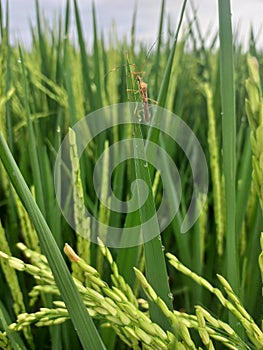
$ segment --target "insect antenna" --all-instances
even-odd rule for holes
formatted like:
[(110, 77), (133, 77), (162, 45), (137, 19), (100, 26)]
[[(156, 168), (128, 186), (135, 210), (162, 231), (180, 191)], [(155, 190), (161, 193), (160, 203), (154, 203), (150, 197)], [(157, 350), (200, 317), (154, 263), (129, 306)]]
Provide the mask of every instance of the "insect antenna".
[(141, 67), (140, 71), (142, 74), (142, 70), (146, 63), (152, 51), (158, 42), (162, 34), (163, 33), (161, 33), (152, 44), (148, 50), (145, 57)]

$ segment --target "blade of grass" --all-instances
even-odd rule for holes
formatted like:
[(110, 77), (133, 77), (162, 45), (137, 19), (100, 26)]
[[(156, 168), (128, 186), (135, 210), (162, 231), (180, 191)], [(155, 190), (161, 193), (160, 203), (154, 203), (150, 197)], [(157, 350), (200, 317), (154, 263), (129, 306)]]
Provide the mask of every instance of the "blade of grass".
[(78, 37), (80, 49), (81, 60), (82, 66), (82, 70), (83, 74), (82, 75), (83, 79), (84, 89), (85, 96), (88, 96), (89, 104), (90, 102), (90, 109), (95, 111), (96, 107), (95, 103), (96, 99), (92, 91), (92, 87), (90, 75), (90, 71), (91, 71), (85, 46), (85, 42), (82, 29), (79, 11), (78, 7), (77, 2), (78, 1), (74, 0), (74, 5), (75, 15), (77, 30)]
[[(142, 225), (142, 236), (146, 238), (149, 233), (155, 232), (155, 238), (145, 243), (144, 244), (145, 264), (146, 276), (150, 284), (154, 289), (158, 296), (163, 299), (170, 310), (173, 309), (170, 290), (169, 288), (167, 270), (163, 251), (159, 225), (157, 219), (150, 225)], [(152, 184), (148, 167), (145, 166), (145, 151), (145, 145), (144, 145), (140, 126), (136, 127), (134, 143), (135, 163), (136, 178), (144, 180), (149, 189), (147, 201), (143, 206), (139, 208), (141, 223), (144, 223), (155, 215), (156, 215), (156, 210), (152, 190)], [(165, 329), (169, 329), (168, 321), (159, 308), (154, 303), (150, 302), (150, 313), (152, 321), (158, 323)], [(138, 197), (140, 197), (140, 193), (138, 189)]]
[[(139, 213), (141, 229), (144, 245), (145, 263), (146, 275), (149, 282), (155, 290), (158, 295), (165, 301), (169, 309), (172, 309), (172, 301), (170, 295), (171, 295), (168, 283), (168, 278), (160, 234), (160, 230), (157, 218), (149, 221), (149, 225), (144, 225), (148, 220), (154, 218), (156, 214), (156, 210), (152, 190), (152, 184), (148, 164), (145, 166), (147, 157), (140, 124), (135, 124), (134, 129), (134, 148), (134, 162), (136, 178), (144, 181), (148, 189), (148, 196), (146, 201), (138, 210), (127, 215), (126, 222), (132, 218), (133, 220), (137, 222)], [(152, 321), (157, 323), (165, 329), (169, 329), (169, 324), (162, 312), (154, 303), (150, 302), (150, 313)], [(136, 84), (128, 57), (127, 58), (127, 75), (129, 78), (127, 81), (128, 85), (127, 88), (132, 91), (131, 98), (134, 102), (138, 98), (134, 88)], [(139, 248), (133, 248), (129, 252), (133, 258), (137, 257), (138, 251)], [(139, 187), (137, 187), (137, 193), (139, 202), (143, 203)], [(133, 122), (134, 116), (134, 106), (131, 104), (131, 119)], [(149, 232), (154, 238), (148, 241)]]
[[(10, 55), (9, 35), (9, 5), (7, 1), (6, 8), (6, 39), (7, 51), (6, 72), (6, 93), (8, 92), (11, 87), (11, 72), (10, 61), (11, 53)], [(12, 122), (10, 112), (10, 103), (11, 102), (7, 101), (6, 106), (6, 123), (7, 133), (8, 143), (11, 150), (13, 151), (13, 139), (12, 126)]]
[[(0, 107), (1, 113), (1, 117), (0, 128), (6, 135), (8, 141), (9, 147), (13, 150), (14, 146), (13, 133), (13, 123), (11, 117), (11, 104), (10, 100), (12, 96), (12, 93), (10, 94), (12, 88), (12, 84), (11, 57), (11, 50), (9, 42), (9, 5), (8, 1), (6, 4), (5, 19), (5, 25), (2, 16), (2, 5), (0, 2), (0, 11), (1, 33), (0, 45), (1, 59), (0, 68), (2, 79), (1, 83), (0, 92), (1, 98), (3, 98), (7, 101)], [(10, 220), (12, 226), (15, 227), (16, 217), (16, 206), (13, 193), (13, 190), (6, 176), (4, 174), (2, 178), (3, 186), (7, 194), (8, 206), (8, 213)], [(13, 237), (15, 242), (18, 234)], [(9, 242), (10, 246), (14, 243), (9, 241)]]
[(156, 72), (155, 77), (154, 87), (154, 91), (158, 91), (159, 75), (158, 73), (161, 59), (161, 55), (162, 39), (163, 24), (164, 20), (165, 8), (165, 0), (162, 0), (160, 16), (159, 24), (158, 37), (158, 44), (157, 49), (154, 66), (154, 71)]
[[(144, 244), (145, 262), (146, 276), (149, 282), (156, 292), (166, 303), (169, 309), (173, 309), (170, 291), (168, 283), (166, 266), (164, 256), (162, 249), (162, 244), (160, 235), (157, 235), (154, 239)], [(135, 154), (135, 161), (136, 177), (144, 180), (150, 190), (148, 195), (149, 195), (146, 205), (139, 209), (141, 221), (143, 223), (150, 217), (152, 217), (156, 212), (153, 197), (151, 190), (152, 186), (151, 178), (153, 178), (153, 172), (150, 173), (149, 168), (144, 166), (144, 161), (141, 160), (145, 158), (145, 152), (147, 152), (147, 146), (137, 140), (142, 140), (142, 136), (140, 127), (135, 127), (135, 134), (134, 149), (137, 154)], [(166, 98), (168, 90), (170, 75), (172, 69), (173, 59), (184, 12), (187, 0), (185, 0), (182, 9), (180, 19), (172, 49), (169, 57), (158, 97), (159, 106), (165, 106)], [(153, 321), (159, 323), (165, 330), (168, 327), (167, 320), (159, 309), (152, 303), (150, 303), (150, 313)], [(159, 134), (158, 129), (153, 132), (149, 129), (148, 139), (152, 140), (152, 136), (158, 140)], [(151, 232), (161, 232), (157, 221), (155, 223), (155, 227), (147, 227), (147, 230)], [(129, 61), (127, 68), (130, 69)], [(127, 73), (131, 75), (131, 71)], [(139, 192), (137, 196), (141, 196)], [(147, 232), (143, 232), (143, 234), (147, 234)]]
[[(222, 114), (223, 155), (223, 165), (225, 184), (226, 226), (226, 246), (227, 268), (227, 276), (230, 284), (237, 295), (239, 295), (239, 281), (238, 254), (237, 249), (238, 249), (236, 233), (236, 224), (235, 220), (236, 216), (236, 127), (235, 104), (234, 72), (232, 34), (230, 0), (218, 0), (219, 16), (220, 53), (221, 88)], [(237, 328), (236, 321), (229, 312), (229, 317), (230, 325), (236, 330)]]
[[(170, 52), (162, 81), (157, 100), (159, 105), (164, 107), (166, 106), (167, 96), (169, 96), (169, 84), (174, 62), (175, 51), (177, 46), (178, 40), (179, 35), (185, 11), (187, 0), (184, 0), (181, 10), (179, 21), (176, 31), (172, 47)], [(148, 146), (147, 147), (148, 140), (153, 142), (158, 143), (159, 135), (160, 131), (156, 128), (157, 129), (150, 129), (147, 138), (146, 147), (146, 151)], [(182, 245), (181, 250), (185, 251), (188, 255), (188, 250), (185, 243), (186, 243), (185, 236), (182, 240), (178, 238), (179, 245)], [(151, 180), (153, 177), (153, 171), (150, 172)], [(174, 221), (172, 225), (176, 226), (176, 221)], [(168, 183), (173, 183), (172, 179)], [(175, 229), (175, 232), (179, 232), (179, 230)], [(168, 175), (169, 177), (169, 172)]]
[[(164, 107), (166, 106), (166, 102), (167, 98), (169, 89), (169, 84), (172, 70), (175, 52), (175, 50), (177, 46), (178, 38), (182, 23), (185, 10), (186, 6), (187, 0), (184, 0), (181, 11), (179, 21), (176, 32), (172, 47), (170, 51), (170, 52), (162, 81), (157, 100), (159, 106)], [(150, 141), (158, 143), (159, 134), (159, 130), (154, 128), (149, 130), (147, 138), (147, 141), (151, 140)], [(153, 170), (151, 173), (151, 179), (153, 179)], [(146, 144), (146, 150), (147, 148), (147, 142)]]
[(166, 67), (157, 99), (159, 106), (164, 107), (165, 107), (167, 98), (169, 85), (171, 74), (173, 63), (175, 52), (175, 48), (176, 50), (179, 35), (182, 24), (183, 19), (187, 2), (187, 0), (184, 0), (181, 11), (179, 21), (176, 32), (173, 44), (171, 49)]
[[(117, 263), (119, 267), (120, 272), (125, 279), (127, 283), (129, 283), (132, 288), (134, 286), (135, 276), (133, 272), (133, 267), (137, 266), (140, 248), (136, 246), (131, 248), (128, 243), (127, 246), (125, 240), (129, 237), (125, 237), (122, 241), (122, 246), (128, 248), (120, 249), (118, 252), (117, 259)], [(127, 89), (131, 91), (131, 93), (128, 97), (130, 96), (134, 102), (139, 97), (134, 93), (135, 89), (135, 84), (131, 70), (131, 66), (128, 55), (127, 53), (126, 58), (126, 74), (125, 76), (126, 78), (125, 82), (127, 85), (121, 89), (125, 91)], [(140, 217), (139, 212), (137, 209), (136, 211), (128, 214), (125, 219), (124, 227), (130, 227), (134, 225), (140, 225)], [(134, 173), (134, 162), (131, 166), (130, 172)], [(131, 122), (134, 123), (134, 116), (131, 111)], [(133, 126), (134, 129), (137, 126)]]
[(42, 213), (45, 215), (45, 204), (41, 178), (40, 168), (38, 156), (37, 151), (37, 142), (34, 131), (32, 122), (30, 109), (29, 102), (30, 98), (29, 97), (29, 91), (27, 78), (27, 74), (22, 51), (21, 47), (19, 47), (19, 51), (22, 69), (23, 83), (24, 92), (25, 96), (24, 97), (26, 113), (28, 132), (28, 138), (29, 156), (31, 160), (32, 170), (36, 194), (36, 199)]
[(66, 36), (64, 43), (64, 68), (65, 76), (66, 88), (68, 96), (68, 102), (69, 118), (70, 126), (73, 126), (77, 121), (77, 116), (75, 100), (73, 89), (72, 76), (72, 68), (70, 63), (69, 42), (67, 37)]
[(43, 73), (47, 76), (49, 76), (48, 73), (50, 71), (49, 66), (49, 61), (48, 52), (45, 41), (45, 36), (44, 36), (41, 24), (41, 20), (42, 20), (40, 13), (39, 2), (38, 0), (35, 1), (36, 11), (37, 25), (38, 39), (38, 43), (40, 52), (41, 62), (41, 69)]
[(96, 104), (95, 104), (97, 108), (101, 108), (102, 106), (102, 93), (101, 78), (100, 67), (101, 61), (99, 49), (99, 42), (97, 32), (97, 24), (95, 6), (94, 0), (92, 3), (92, 9), (93, 27), (94, 47), (93, 46), (94, 53), (93, 51), (94, 67), (94, 81), (96, 85), (96, 95), (93, 97), (96, 97)]
[(137, 4), (138, 6), (137, 0), (134, 5), (133, 15), (132, 19), (131, 32), (131, 51), (134, 52), (135, 52), (135, 31), (136, 27), (137, 11)]
[(31, 193), (4, 139), (2, 133), (0, 133), (0, 157), (5, 168), (13, 185), (28, 213), (37, 231), (43, 253), (45, 254), (48, 260), (49, 264), (62, 297), (67, 307), (73, 323), (78, 334), (81, 342), (84, 349), (90, 349), (94, 350), (105, 349), (105, 348), (94, 325), (78, 292), (60, 251), (48, 226), (39, 208), (35, 202)]

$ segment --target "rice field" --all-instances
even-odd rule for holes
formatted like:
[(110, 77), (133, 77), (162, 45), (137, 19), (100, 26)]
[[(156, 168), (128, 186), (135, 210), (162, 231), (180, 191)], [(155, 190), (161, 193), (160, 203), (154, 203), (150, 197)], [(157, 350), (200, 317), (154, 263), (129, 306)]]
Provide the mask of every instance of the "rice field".
[[(131, 40), (108, 40), (100, 35), (96, 20), (96, 8), (93, 4), (93, 48), (87, 49), (77, 1), (67, 1), (67, 7), (53, 28), (49, 28), (36, 1), (37, 28), (31, 28), (32, 46), (10, 45), (9, 12), (0, 11), (0, 168), (0, 349), (111, 349), (263, 349), (262, 309), (263, 243), (263, 149), (262, 49), (251, 30), (248, 51), (232, 35), (230, 1), (219, 1), (219, 31), (210, 43), (201, 35), (200, 24), (197, 19), (182, 27), (187, 0), (183, 4), (176, 28), (164, 27), (164, 0), (160, 15), (158, 39), (151, 45), (137, 41), (135, 20), (131, 30)], [(70, 37), (72, 15), (75, 19), (77, 36), (75, 41)]]

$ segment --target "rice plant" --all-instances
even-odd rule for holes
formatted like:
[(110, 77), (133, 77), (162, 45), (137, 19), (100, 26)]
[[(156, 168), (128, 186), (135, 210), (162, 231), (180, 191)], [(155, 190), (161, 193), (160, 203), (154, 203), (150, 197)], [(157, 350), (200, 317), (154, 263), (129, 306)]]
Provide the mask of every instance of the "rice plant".
[[(181, 25), (188, 5), (184, 0), (176, 29), (164, 25), (165, 0), (161, 7), (157, 41), (152, 47), (137, 41), (135, 34), (135, 12), (130, 43), (127, 39), (119, 40), (111, 33), (112, 41), (100, 36), (93, 3), (93, 48), (87, 50), (77, 1), (68, 0), (64, 14), (59, 17), (55, 28), (48, 28), (36, 0), (37, 27), (31, 29), (32, 45), (26, 48), (19, 44), (13, 47), (9, 41), (9, 13), (0, 6), (1, 39), (0, 44), (0, 150), (1, 166), (0, 259), (0, 349), (263, 349), (262, 316), (263, 235), (262, 134), (262, 52), (251, 31), (250, 48), (245, 53), (240, 43), (233, 44), (229, 1), (218, 1), (220, 49), (200, 35), (198, 19), (190, 20), (184, 29)], [(192, 197), (193, 185), (189, 159), (172, 139), (155, 128), (140, 121), (146, 112), (153, 125), (158, 125), (158, 111), (163, 108), (175, 114), (193, 130), (204, 152), (208, 167), (209, 183), (207, 199), (199, 192), (194, 209), (203, 208), (195, 223), (182, 235), (181, 230)], [(104, 107), (128, 102), (131, 107), (129, 123), (114, 126), (95, 135), (80, 158), (81, 141), (76, 132), (76, 122)], [(109, 246), (95, 236), (102, 235), (103, 227), (130, 228), (148, 220), (160, 206), (165, 189), (168, 203), (162, 219), (165, 223), (169, 211), (178, 205), (178, 211), (168, 226), (162, 232), (158, 220), (141, 231), (144, 238), (155, 232), (154, 238), (130, 247), (123, 237), (122, 247)], [(174, 180), (168, 170), (161, 173), (143, 159), (150, 143), (161, 144), (177, 167), (181, 180), (181, 199), (173, 186)], [(139, 202), (143, 201), (143, 192), (133, 190), (132, 183), (139, 178), (151, 189), (148, 200), (138, 209), (128, 212), (108, 209), (116, 198), (127, 204), (135, 196)], [(131, 149), (139, 157), (122, 162), (110, 173), (111, 160), (122, 158), (122, 152), (111, 153), (112, 145), (124, 139), (131, 139)], [(104, 153), (99, 173), (98, 197), (95, 188), (93, 170)], [(83, 135), (89, 137), (102, 122), (98, 120), (94, 125), (84, 124)], [(70, 38), (71, 16), (75, 17), (77, 40)], [(60, 153), (60, 147), (66, 134), (70, 140), (66, 152)], [(98, 220), (97, 227), (86, 217), (84, 207)], [(60, 204), (74, 223), (75, 231), (63, 216)], [(157, 158), (163, 169), (168, 169), (168, 162)], [(147, 82), (147, 96), (143, 87), (141, 82)], [(68, 162), (64, 162), (65, 153), (69, 155)], [(62, 168), (55, 168), (58, 161)]]

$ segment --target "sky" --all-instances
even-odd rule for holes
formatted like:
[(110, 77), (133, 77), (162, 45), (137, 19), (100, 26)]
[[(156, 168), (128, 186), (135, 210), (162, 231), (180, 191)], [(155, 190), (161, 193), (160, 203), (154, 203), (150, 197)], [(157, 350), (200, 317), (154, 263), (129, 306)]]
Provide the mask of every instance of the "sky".
[[(114, 21), (119, 38), (121, 38), (125, 35), (129, 35), (135, 3), (137, 2), (136, 36), (138, 40), (143, 40), (149, 43), (153, 43), (157, 37), (161, 4), (161, 0), (132, 0), (128, 1), (118, 0), (94, 0), (99, 29), (104, 35), (107, 41), (110, 29), (111, 31)], [(231, 6), (234, 32), (238, 28), (240, 40), (246, 45), (248, 41), (250, 27), (252, 24), (256, 34), (260, 33), (258, 39), (258, 44), (262, 49), (263, 45), (263, 37), (262, 32), (263, 22), (262, 18), (263, 8), (263, 0), (231, 0)], [(35, 13), (35, 0), (9, 0), (11, 39), (13, 43), (17, 39), (27, 45), (30, 43), (30, 22), (34, 27), (36, 22)], [(216, 33), (218, 26), (218, 17), (217, 6), (218, 0), (188, 0), (187, 11), (189, 18), (193, 18), (193, 13), (190, 2), (194, 4), (197, 14), (203, 35), (206, 35), (207, 41)], [(57, 13), (64, 12), (66, 0), (39, 0), (40, 7), (51, 24)], [(78, 0), (83, 25), (88, 43), (92, 44), (91, 0)], [(171, 26), (175, 32), (183, 0), (166, 0), (166, 7), (165, 15), (166, 22), (170, 15)], [(2, 0), (2, 4), (5, 10), (5, 4), (7, 0)]]

